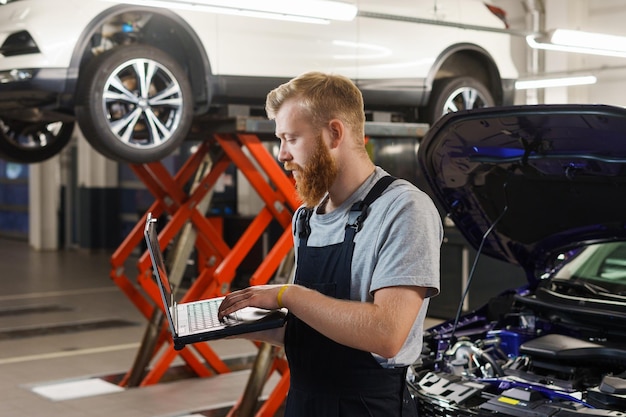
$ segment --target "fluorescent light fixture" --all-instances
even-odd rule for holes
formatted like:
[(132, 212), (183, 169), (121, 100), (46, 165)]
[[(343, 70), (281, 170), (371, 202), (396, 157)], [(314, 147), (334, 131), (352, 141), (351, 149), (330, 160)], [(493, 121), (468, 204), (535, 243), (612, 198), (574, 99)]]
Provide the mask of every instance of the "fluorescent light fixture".
[(132, 4), (150, 7), (187, 10), (263, 18), (294, 21), (308, 23), (327, 24), (331, 21), (350, 21), (354, 19), (358, 10), (355, 5), (339, 1), (327, 0), (205, 0), (130, 0), (126, 1), (112, 0), (106, 0), (118, 3)]
[(541, 88), (560, 87), (595, 84), (597, 82), (597, 78), (591, 74), (587, 76), (575, 76), (569, 77), (547, 78), (541, 78), (515, 81), (515, 90)]
[(569, 52), (619, 57), (626, 57), (626, 37), (606, 34), (579, 31), (562, 29), (556, 29), (548, 32), (545, 36), (540, 36), (530, 35), (526, 37), (526, 41), (531, 48)]

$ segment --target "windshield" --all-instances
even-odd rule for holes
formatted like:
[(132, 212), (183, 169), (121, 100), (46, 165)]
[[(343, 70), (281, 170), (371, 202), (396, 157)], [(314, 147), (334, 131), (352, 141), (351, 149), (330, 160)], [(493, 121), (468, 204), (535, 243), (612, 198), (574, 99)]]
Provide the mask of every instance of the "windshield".
[(626, 242), (611, 242), (591, 245), (582, 250), (579, 254), (568, 262), (558, 271), (552, 280), (582, 281), (597, 286), (600, 293), (604, 291), (616, 294), (626, 294)]

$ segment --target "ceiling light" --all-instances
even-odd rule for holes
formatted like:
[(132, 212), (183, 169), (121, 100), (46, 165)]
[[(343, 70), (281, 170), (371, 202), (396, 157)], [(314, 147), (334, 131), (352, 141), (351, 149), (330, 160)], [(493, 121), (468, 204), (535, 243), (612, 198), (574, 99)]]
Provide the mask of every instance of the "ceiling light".
[(597, 82), (597, 78), (591, 74), (587, 76), (557, 77), (553, 78), (540, 78), (523, 80), (521, 79), (515, 82), (515, 87), (516, 90), (539, 88), (561, 87), (594, 84)]
[(339, 1), (325, 0), (240, 0), (130, 0), (126, 1), (108, 0), (109, 1), (153, 7), (180, 9), (225, 14), (232, 14), (272, 19), (286, 20), (310, 23), (328, 23), (333, 20), (350, 21), (354, 19), (358, 10), (355, 5)]
[(586, 32), (562, 29), (556, 29), (548, 32), (547, 34), (538, 36), (534, 35), (530, 35), (525, 38), (530, 48), (570, 52), (591, 54), (607, 56), (626, 57), (626, 37), (606, 34)]

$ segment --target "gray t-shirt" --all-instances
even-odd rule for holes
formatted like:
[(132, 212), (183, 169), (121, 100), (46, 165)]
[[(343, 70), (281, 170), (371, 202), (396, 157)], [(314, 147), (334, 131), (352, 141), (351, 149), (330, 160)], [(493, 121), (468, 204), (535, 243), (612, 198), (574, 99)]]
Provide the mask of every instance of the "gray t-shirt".
[[(406, 180), (398, 179), (392, 183), (380, 197), (372, 203), (362, 229), (356, 235), (352, 262), (351, 299), (373, 303), (373, 292), (382, 288), (401, 285), (427, 287), (427, 297), (438, 295), (440, 286), (440, 247), (444, 236), (440, 216), (430, 197)], [(343, 242), (350, 207), (356, 202), (363, 199), (378, 180), (388, 174), (378, 166), (375, 172), (365, 181), (357, 191), (338, 208), (327, 214), (318, 214), (316, 209), (310, 219), (311, 233), (308, 240), (308, 246), (321, 247)], [(426, 298), (406, 342), (397, 356), (388, 359), (372, 354), (383, 367), (403, 366), (413, 364), (421, 353), (423, 325), (430, 299)], [(300, 241), (294, 237), (296, 248)]]

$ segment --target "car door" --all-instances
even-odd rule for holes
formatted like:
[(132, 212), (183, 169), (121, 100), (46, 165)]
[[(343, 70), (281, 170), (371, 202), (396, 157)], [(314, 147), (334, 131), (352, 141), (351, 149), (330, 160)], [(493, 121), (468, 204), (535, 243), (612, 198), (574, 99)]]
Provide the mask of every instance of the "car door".
[(420, 88), (439, 54), (450, 44), (456, 41), (450, 27), (436, 25), (437, 21), (455, 20), (458, 16), (457, 0), (429, 0), (425, 1), (415, 0), (390, 0), (383, 2), (375, 0), (359, 0), (358, 37), (359, 46), (358, 61), (358, 79), (363, 81), (386, 80), (396, 79), (398, 84), (407, 87)]
[[(328, 20), (326, 24), (317, 24), (275, 19), (229, 15), (217, 15), (217, 59), (212, 64), (214, 72), (221, 75), (247, 77), (273, 77), (290, 78), (306, 71), (317, 70), (340, 73), (355, 78), (358, 61), (353, 57), (356, 46), (356, 21)], [(348, 1), (349, 5), (355, 1)]]

